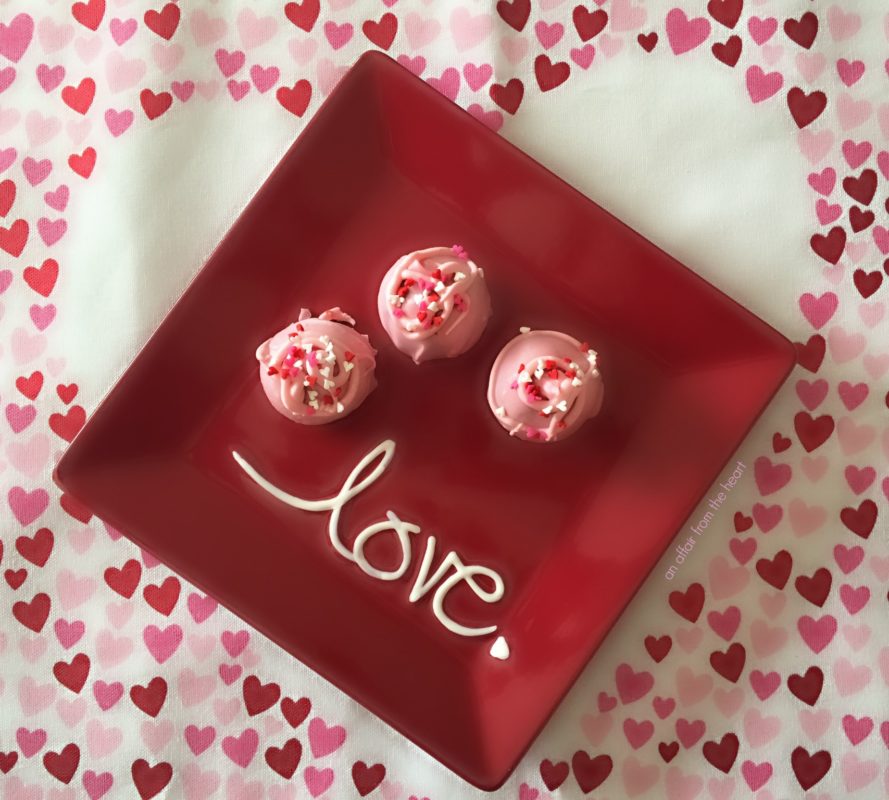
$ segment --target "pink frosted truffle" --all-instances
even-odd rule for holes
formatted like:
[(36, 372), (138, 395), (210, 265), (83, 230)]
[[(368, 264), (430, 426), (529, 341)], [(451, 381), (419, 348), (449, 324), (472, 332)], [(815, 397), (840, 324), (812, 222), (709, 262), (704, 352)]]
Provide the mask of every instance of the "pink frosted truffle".
[(506, 344), (495, 359), (490, 374), (487, 399), (492, 412), (500, 425), (512, 435), (525, 440), (545, 443), (567, 438), (589, 419), (599, 413), (603, 402), (604, 386), (597, 365), (597, 352), (567, 334), (554, 331), (531, 331), (523, 328), (521, 333)]
[(378, 309), (381, 323), (397, 348), (418, 363), (434, 359), (455, 357), (467, 351), (480, 337), (491, 315), (490, 297), (482, 269), (469, 259), (461, 246), (434, 247), (409, 253), (399, 258), (384, 276), (378, 294)]
[(261, 344), (256, 352), (262, 386), (272, 406), (280, 413), (292, 421), (308, 425), (317, 425), (332, 422), (346, 416), (358, 407), (375, 387), (375, 351), (367, 337), (354, 329), (355, 320), (336, 307), (313, 318), (308, 309), (301, 309), (298, 322), (292, 323)]

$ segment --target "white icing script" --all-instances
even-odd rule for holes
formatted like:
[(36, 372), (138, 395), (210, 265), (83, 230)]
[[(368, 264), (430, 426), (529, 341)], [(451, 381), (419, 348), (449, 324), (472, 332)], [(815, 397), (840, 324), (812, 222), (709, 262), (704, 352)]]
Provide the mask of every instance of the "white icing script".
[[(379, 580), (392, 581), (402, 578), (410, 567), (413, 553), (411, 535), (421, 533), (418, 525), (402, 520), (391, 510), (387, 512), (386, 519), (370, 525), (357, 535), (350, 550), (343, 542), (339, 530), (340, 515), (345, 505), (375, 482), (389, 466), (396, 447), (394, 440), (385, 440), (363, 457), (348, 476), (338, 494), (327, 499), (307, 500), (287, 493), (264, 478), (238, 452), (232, 452), (233, 459), (255, 483), (278, 500), (292, 507), (309, 512), (330, 512), (328, 531), (330, 541), (337, 553), (356, 564), (366, 574)], [(421, 563), (408, 598), (410, 603), (416, 603), (435, 588), (432, 600), (433, 613), (444, 627), (456, 634), (468, 637), (485, 636), (496, 631), (498, 626), (472, 627), (461, 624), (447, 614), (444, 605), (448, 593), (461, 582), (465, 583), (479, 599), (486, 603), (497, 603), (504, 596), (504, 582), (497, 572), (484, 566), (468, 564), (453, 550), (447, 553), (433, 571), (437, 539), (431, 535), (427, 539)], [(364, 552), (371, 538), (387, 530), (396, 534), (403, 558), (394, 570), (381, 570), (371, 565)], [(502, 636), (497, 638), (489, 654), (501, 661), (509, 657), (509, 647)], [(485, 576), (493, 582), (493, 589), (485, 590), (475, 576)], [(375, 460), (375, 465), (363, 478), (359, 478)]]

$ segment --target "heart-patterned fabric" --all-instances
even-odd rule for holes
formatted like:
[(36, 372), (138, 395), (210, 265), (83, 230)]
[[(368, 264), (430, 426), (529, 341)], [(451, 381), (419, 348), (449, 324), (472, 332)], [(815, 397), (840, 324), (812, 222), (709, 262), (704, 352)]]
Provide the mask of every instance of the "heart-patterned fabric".
[[(802, 798), (889, 796), (889, 151), (889, 16), (882, 0), (788, 3), (777, 0), (534, 0), (300, 0), (193, 0), (0, 0), (0, 437), (0, 796), (1, 800), (123, 797), (435, 800), (483, 797), (326, 683), (53, 488), (52, 465), (281, 152), (361, 52), (382, 48), (445, 95), (591, 192), (618, 156), (640, 174), (677, 158), (682, 143), (652, 134), (602, 146), (584, 120), (652, 108), (694, 121), (672, 180), (688, 201), (663, 204), (653, 225), (639, 209), (651, 199), (614, 194), (612, 207), (753, 308), (798, 341), (798, 367), (735, 457), (747, 467), (691, 548), (687, 542), (709, 511), (703, 501), (498, 798)], [(169, 237), (160, 222), (178, 172), (202, 178), (203, 201)], [(722, 211), (734, 202), (753, 209), (786, 188), (775, 183), (796, 173), (800, 200), (774, 209), (771, 222)], [(697, 151), (725, 164), (729, 179), (696, 204), (695, 174), (710, 174)], [(249, 177), (238, 178), (241, 162), (215, 161), (253, 122)], [(774, 269), (733, 267), (765, 240)], [(781, 176), (761, 168), (766, 147), (788, 165)], [(554, 144), (567, 129), (580, 158)], [(763, 138), (738, 136), (752, 120)]]

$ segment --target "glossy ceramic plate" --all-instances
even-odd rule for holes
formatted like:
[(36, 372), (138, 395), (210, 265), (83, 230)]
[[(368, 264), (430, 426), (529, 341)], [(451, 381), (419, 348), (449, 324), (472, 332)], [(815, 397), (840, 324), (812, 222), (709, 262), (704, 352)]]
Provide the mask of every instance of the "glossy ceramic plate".
[[(303, 661), (474, 785), (491, 790), (503, 782), (794, 364), (794, 348), (783, 336), (499, 137), (384, 55), (364, 55), (317, 113), (60, 462), (55, 477), (64, 490)], [(254, 350), (306, 306), (317, 312), (338, 305), (350, 311), (378, 349), (378, 387), (358, 411), (331, 426), (296, 426), (273, 411), (259, 385)], [(461, 358), (416, 366), (390, 344), (376, 316), (375, 293), (384, 271), (401, 254), (427, 245), (460, 243), (487, 273), (495, 314), (479, 343)], [(484, 395), (489, 368), (501, 346), (524, 326), (559, 329), (596, 347), (606, 388), (602, 413), (564, 442), (543, 446), (511, 439), (489, 412)], [(237, 450), (265, 479), (307, 500), (335, 496), (360, 458), (388, 439), (395, 443), (390, 464), (343, 509), (337, 528), (346, 548), (390, 510), (421, 528), (407, 554), (392, 534), (376, 536), (367, 553), (382, 570), (411, 559), (400, 580), (378, 581), (336, 552), (328, 536), (329, 513), (294, 509), (261, 490), (231, 456)], [(493, 633), (468, 638), (446, 630), (434, 613), (434, 596), (445, 575), (416, 603), (409, 600), (431, 535), (435, 535), (432, 570), (453, 550), (467, 564), (484, 565), (501, 575), (506, 591), (499, 603), (483, 603), (464, 579), (443, 594), (443, 611), (467, 627), (497, 626)], [(499, 637), (508, 645), (508, 659), (490, 655)]]

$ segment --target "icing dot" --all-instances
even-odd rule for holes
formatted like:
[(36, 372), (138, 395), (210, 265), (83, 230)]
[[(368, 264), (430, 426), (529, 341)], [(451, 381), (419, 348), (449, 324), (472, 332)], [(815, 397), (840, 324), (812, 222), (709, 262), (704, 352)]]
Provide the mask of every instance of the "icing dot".
[(510, 657), (510, 649), (506, 639), (502, 636), (498, 636), (490, 648), (489, 652), (492, 657), (498, 660), (505, 661)]

